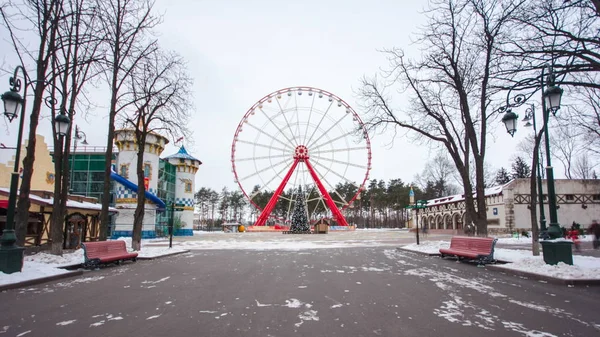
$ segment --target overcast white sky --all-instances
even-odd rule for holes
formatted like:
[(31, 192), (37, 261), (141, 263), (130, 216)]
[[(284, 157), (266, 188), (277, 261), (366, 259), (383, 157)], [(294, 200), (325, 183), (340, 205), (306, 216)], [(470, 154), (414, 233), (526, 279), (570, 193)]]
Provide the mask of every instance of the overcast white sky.
[[(362, 75), (371, 75), (387, 65), (385, 57), (378, 51), (384, 48), (401, 47), (414, 57), (417, 46), (411, 45), (411, 36), (423, 22), (424, 16), (420, 12), (428, 1), (300, 1), (203, 1), (181, 0), (175, 1), (157, 0), (156, 9), (164, 14), (164, 22), (159, 28), (159, 42), (164, 48), (177, 51), (187, 60), (189, 72), (194, 79), (194, 99), (195, 109), (190, 125), (194, 139), (185, 141), (188, 151), (203, 162), (196, 178), (196, 189), (205, 186), (219, 190), (224, 186), (233, 189), (237, 188), (231, 171), (230, 154), (231, 143), (236, 127), (247, 110), (262, 97), (279, 89), (292, 86), (312, 86), (332, 92), (346, 101), (361, 115), (354, 92), (358, 87)], [(422, 170), (427, 160), (435, 154), (426, 148), (413, 145), (398, 137), (390, 148), (391, 135), (376, 135), (372, 137), (373, 167), (370, 178), (385, 179), (400, 178), (409, 183)], [(97, 90), (93, 96), (102, 107), (86, 114), (79, 113), (76, 123), (86, 134), (90, 145), (104, 146), (106, 142), (107, 109), (108, 93), (104, 90)], [(499, 121), (494, 136), (489, 141), (490, 147), (487, 158), (492, 167), (509, 166), (516, 144), (528, 133), (528, 129), (521, 129), (512, 140)], [(9, 124), (3, 119), (0, 135), (0, 142), (8, 146), (16, 145), (17, 122)], [(1, 50), (4, 67), (12, 69), (17, 63), (7, 39), (7, 32), (3, 30)], [(51, 139), (49, 119), (41, 120), (37, 132)], [(0, 78), (0, 92), (8, 90), (8, 76), (4, 73)], [(394, 103), (401, 108), (406, 100), (398, 94)], [(170, 155), (178, 149), (169, 145), (162, 156)], [(0, 156), (4, 159), (14, 153), (0, 149)]]

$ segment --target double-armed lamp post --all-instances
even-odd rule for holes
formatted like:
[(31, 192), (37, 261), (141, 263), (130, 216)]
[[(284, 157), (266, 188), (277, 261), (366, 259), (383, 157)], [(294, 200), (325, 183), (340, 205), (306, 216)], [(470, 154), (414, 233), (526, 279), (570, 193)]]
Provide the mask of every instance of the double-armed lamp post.
[(425, 200), (417, 200), (415, 203), (415, 197), (414, 192), (412, 186), (411, 187), (409, 194), (409, 204), (407, 208), (410, 209), (415, 209), (415, 225), (416, 241), (418, 246), (420, 243), (419, 233), (418, 218), (419, 209), (423, 209), (427, 207), (427, 201)]
[[(550, 223), (547, 233), (541, 233), (553, 239), (563, 236), (557, 217), (557, 205), (553, 169), (551, 161), (549, 135), (548, 128), (548, 124), (550, 112), (555, 116), (560, 107), (563, 89), (555, 85), (555, 77), (550, 67), (547, 77), (547, 86), (542, 93), (542, 102), (543, 124), (546, 155), (546, 170)], [(526, 101), (523, 97), (516, 96), (514, 100), (516, 102), (511, 104), (507, 102), (506, 112), (502, 119), (506, 127), (508, 133), (513, 136), (517, 128), (518, 115), (511, 111), (510, 107), (520, 106)], [(541, 88), (544, 89), (545, 71), (544, 67), (541, 77)], [(544, 232), (545, 228), (540, 229)]]
[[(546, 230), (544, 221), (540, 230), (540, 236), (545, 239), (554, 239), (562, 237), (562, 231), (558, 222), (557, 211), (557, 201), (553, 171), (551, 160), (548, 122), (550, 117), (550, 113), (555, 116), (560, 107), (563, 89), (556, 85), (552, 68), (548, 67), (548, 74), (546, 74), (546, 68), (542, 68), (542, 73), (540, 78), (542, 93), (542, 104), (543, 124), (546, 158), (546, 171), (548, 195), (548, 201), (550, 224)], [(560, 242), (541, 241), (544, 253), (544, 260), (549, 264), (555, 264), (562, 261), (568, 264), (572, 264), (572, 257), (571, 246)], [(510, 103), (509, 97), (507, 95), (507, 106), (500, 108), (506, 112), (502, 119), (506, 127), (508, 133), (513, 136), (517, 128), (518, 115), (510, 110), (513, 107), (517, 107), (525, 103), (526, 99), (523, 95), (516, 95), (513, 99), (514, 103)], [(543, 196), (540, 196), (540, 208), (544, 207), (541, 203)], [(533, 106), (531, 106), (531, 117), (533, 117)], [(538, 184), (541, 185), (541, 178)], [(543, 220), (543, 212), (541, 216)]]
[[(21, 66), (17, 66), (14, 71), (14, 76), (9, 78), (10, 90), (1, 95), (4, 106), (4, 116), (11, 122), (20, 115), (14, 164), (14, 168), (11, 175), (10, 190), (5, 228), (0, 239), (0, 271), (9, 274), (21, 271), (23, 266), (23, 257), (24, 247), (18, 247), (16, 243), (15, 226), (15, 213), (17, 201), (17, 195), (19, 176), (20, 156), (28, 86), (36, 81), (30, 81), (25, 69)], [(55, 127), (55, 131), (58, 136), (62, 137), (67, 134), (71, 120), (63, 112), (54, 118)], [(20, 69), (22, 73), (24, 84), (23, 87), (21, 81), (17, 76)], [(52, 98), (46, 101), (53, 105), (54, 101)], [(22, 87), (24, 91), (22, 97), (19, 93)]]

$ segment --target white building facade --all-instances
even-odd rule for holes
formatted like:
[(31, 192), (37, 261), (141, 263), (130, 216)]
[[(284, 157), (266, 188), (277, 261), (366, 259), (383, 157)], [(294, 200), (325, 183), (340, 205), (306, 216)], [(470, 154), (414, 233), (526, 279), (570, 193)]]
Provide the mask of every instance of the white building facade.
[[(531, 230), (530, 201), (530, 179), (516, 179), (504, 185), (485, 189), (488, 227), (488, 233), (492, 234), (526, 230)], [(580, 223), (585, 229), (594, 220), (600, 220), (600, 179), (588, 180), (560, 179), (555, 181), (555, 187), (557, 198), (558, 223), (563, 227), (569, 228), (573, 222)], [(455, 234), (461, 234), (465, 232), (465, 204), (464, 195), (454, 195), (427, 201), (427, 208), (418, 210), (412, 210), (412, 219), (417, 216), (420, 229), (426, 225), (428, 229), (441, 230)], [(546, 180), (542, 181), (543, 188), (544, 210), (547, 225), (550, 221), (549, 217), (547, 189)], [(539, 222), (540, 216), (538, 199), (536, 198), (536, 210)], [(409, 226), (414, 228), (415, 224), (411, 221)]]

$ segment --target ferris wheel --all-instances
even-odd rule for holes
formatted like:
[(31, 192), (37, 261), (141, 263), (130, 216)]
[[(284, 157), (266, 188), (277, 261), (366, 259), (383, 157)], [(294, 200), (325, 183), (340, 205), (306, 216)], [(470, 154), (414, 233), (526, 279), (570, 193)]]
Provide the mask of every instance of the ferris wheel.
[(293, 87), (276, 91), (262, 98), (248, 110), (237, 127), (232, 144), (231, 155), (232, 169), (236, 182), (247, 199), (259, 212), (255, 225), (265, 225), (269, 218), (290, 219), (297, 193), (304, 193), (309, 220), (330, 216), (340, 225), (348, 225), (341, 211), (351, 206), (363, 190), (371, 169), (371, 146), (367, 130), (357, 113), (339, 97), (327, 91), (310, 87)]

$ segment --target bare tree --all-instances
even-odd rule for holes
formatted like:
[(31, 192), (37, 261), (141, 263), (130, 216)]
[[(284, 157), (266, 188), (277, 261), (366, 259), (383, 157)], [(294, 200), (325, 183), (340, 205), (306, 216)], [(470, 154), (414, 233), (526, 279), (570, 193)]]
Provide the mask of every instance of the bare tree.
[[(35, 157), (36, 133), (47, 87), (52, 80), (49, 76), (51, 61), (56, 51), (57, 36), (59, 28), (58, 22), (63, 14), (63, 0), (26, 0), (23, 6), (8, 4), (0, 7), (0, 13), (9, 32), (13, 47), (21, 62), (21, 66), (25, 69), (27, 62), (24, 57), (28, 57), (35, 65), (35, 72), (32, 78), (25, 78), (25, 84), (33, 86), (34, 90), (32, 107), (29, 120), (29, 130), (26, 155), (23, 160), (23, 170), (19, 193), (15, 222), (15, 233), (17, 237), (17, 245), (22, 246), (24, 245), (29, 217), (31, 182)], [(23, 44), (21, 38), (15, 33), (19, 31), (34, 31), (38, 40), (36, 50), (32, 50)], [(52, 100), (64, 98), (54, 96)]]
[(561, 125), (563, 126), (556, 127), (551, 134), (550, 138), (554, 156), (563, 164), (564, 172), (567, 179), (573, 179), (572, 171), (573, 163), (577, 155), (581, 150), (577, 137), (576, 131), (568, 125)]
[(126, 91), (126, 83), (130, 80), (133, 70), (141, 60), (154, 52), (157, 48), (156, 40), (148, 36), (152, 29), (160, 23), (161, 19), (152, 14), (154, 0), (97, 0), (97, 5), (101, 15), (101, 23), (100, 34), (105, 36), (104, 44), (107, 50), (107, 56), (103, 65), (107, 82), (111, 93), (109, 107), (109, 122), (107, 136), (107, 146), (105, 172), (102, 199), (102, 210), (100, 216), (100, 240), (106, 240), (108, 225), (108, 211), (110, 200), (110, 177), (113, 151), (115, 120), (118, 113), (134, 103), (130, 92)]
[[(542, 143), (536, 143), (536, 135), (532, 133), (518, 143), (516, 149), (528, 159), (533, 162), (535, 152), (534, 149), (537, 145), (539, 156), (539, 158), (545, 158), (545, 152), (544, 148), (539, 146)], [(545, 176), (545, 170), (541, 170), (540, 173), (542, 178), (546, 177)], [(535, 167), (531, 167), (532, 170), (536, 169)]]
[[(95, 35), (97, 27), (96, 22), (97, 14), (93, 5), (87, 0), (65, 0), (64, 16), (59, 22), (59, 36), (57, 40), (57, 50), (53, 57), (52, 64), (52, 72), (55, 86), (60, 88), (64, 94), (58, 104), (60, 113), (67, 113), (73, 126), (75, 122), (76, 109), (80, 107), (85, 110), (86, 104), (81, 102), (82, 91), (87, 82), (97, 74), (92, 67), (99, 61), (99, 51), (100, 41)], [(52, 254), (61, 255), (63, 244), (63, 232), (70, 181), (70, 174), (71, 170), (69, 162), (71, 137), (73, 128), (71, 127), (68, 134), (63, 138), (54, 138), (54, 156), (55, 176), (53, 210), (52, 209), (50, 234), (52, 242), (51, 249)], [(56, 117), (57, 112), (53, 109), (52, 118)]]
[[(415, 60), (407, 59), (401, 49), (386, 50), (391, 67), (384, 75), (386, 81), (364, 78), (359, 94), (363, 100), (365, 109), (370, 115), (367, 125), (370, 130), (392, 128), (403, 128), (414, 140), (434, 143), (444, 147), (452, 159), (460, 175), (464, 187), (467, 223), (472, 221), (476, 223), (478, 235), (487, 235), (487, 219), (484, 190), (485, 186), (484, 164), (487, 144), (488, 123), (497, 116), (489, 108), (495, 93), (494, 75), (500, 71), (501, 61), (497, 52), (498, 44), (502, 43), (513, 14), (523, 1), (435, 0), (430, 3), (427, 25), (421, 29), (417, 43), (422, 51), (421, 58)], [(398, 83), (410, 96), (410, 110), (403, 114), (393, 108), (388, 89)], [(470, 180), (471, 158), (475, 169), (475, 187)]]
[(521, 7), (519, 13), (513, 18), (517, 25), (511, 32), (512, 38), (502, 48), (506, 56), (513, 57), (513, 62), (506, 60), (507, 65), (512, 63), (510, 74), (514, 71), (521, 73), (515, 86), (522, 88), (535, 88), (539, 86), (538, 74), (541, 69), (547, 64), (552, 64), (555, 71), (561, 79), (561, 86), (582, 87), (600, 89), (600, 82), (594, 80), (595, 75), (589, 77), (585, 75), (600, 74), (600, 15), (598, 11), (598, 1), (594, 0), (531, 0)]
[(578, 179), (593, 179), (595, 171), (594, 170), (598, 164), (591, 161), (590, 156), (585, 154), (581, 154), (575, 158), (572, 169), (573, 173), (573, 178)]
[(174, 139), (181, 135), (188, 135), (187, 123), (189, 119), (191, 106), (191, 92), (192, 80), (188, 76), (183, 59), (175, 53), (165, 53), (157, 50), (139, 61), (133, 70), (129, 87), (133, 97), (133, 112), (121, 114), (127, 126), (135, 129), (135, 138), (137, 145), (137, 178), (138, 182), (137, 197), (137, 203), (134, 218), (132, 241), (132, 249), (141, 250), (142, 227), (145, 209), (145, 187), (143, 183), (145, 177), (144, 166), (144, 153), (148, 151), (146, 147), (148, 134), (162, 134)]
[[(582, 147), (591, 152), (598, 158), (600, 155), (600, 89), (588, 88), (575, 88), (569, 95), (574, 97), (566, 112), (564, 119), (564, 124), (571, 124), (576, 128), (577, 135), (583, 146)], [(597, 76), (597, 81), (600, 82), (600, 76)], [(591, 76), (585, 76), (589, 78)]]
[(415, 176), (415, 180), (423, 191), (426, 187), (428, 182), (432, 182), (437, 184), (441, 183), (443, 190), (440, 192), (444, 195), (449, 195), (458, 194), (459, 188), (451, 183), (452, 178), (456, 176), (456, 168), (446, 155), (440, 150), (433, 159), (427, 162), (422, 173)]

